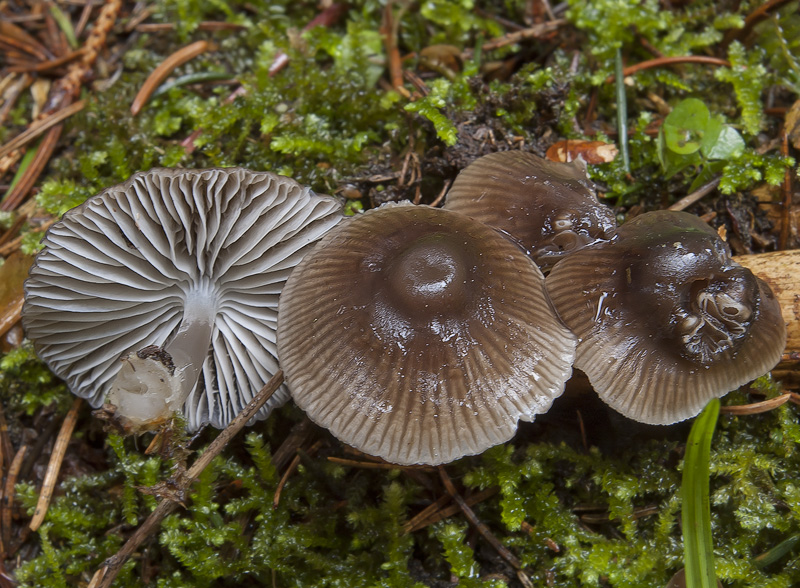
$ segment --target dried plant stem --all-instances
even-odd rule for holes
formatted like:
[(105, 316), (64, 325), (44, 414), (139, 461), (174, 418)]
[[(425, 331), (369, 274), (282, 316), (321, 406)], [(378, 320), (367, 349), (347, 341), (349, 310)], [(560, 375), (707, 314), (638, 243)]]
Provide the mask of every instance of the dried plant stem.
[[(403, 534), (415, 532), (439, 521), (454, 515), (462, 509), (457, 505), (445, 506), (450, 499), (449, 495), (441, 497), (424, 509), (403, 525)], [(464, 498), (465, 503), (470, 507), (487, 499), (499, 492), (499, 487), (491, 487)]]
[(130, 108), (131, 114), (135, 116), (138, 114), (154, 92), (163, 81), (168, 77), (173, 70), (194, 58), (211, 49), (212, 45), (207, 41), (198, 41), (180, 49), (169, 56), (153, 70), (139, 90)]
[(29, 526), (32, 531), (36, 531), (44, 521), (53, 493), (67, 447), (77, 422), (78, 412), (82, 403), (82, 398), (76, 398), (70, 410), (65, 418), (53, 449), (33, 518)]
[[(173, 481), (178, 496), (187, 491), (202, 472), (267, 401), (283, 382), (283, 372), (279, 370), (244, 409), (220, 434), (208, 447), (187, 472), (178, 479)], [(94, 575), (88, 588), (109, 588), (124, 564), (147, 538), (157, 530), (164, 518), (177, 508), (178, 503), (168, 499), (164, 499), (116, 554), (107, 559)]]
[[(444, 467), (439, 466), (439, 473), (446, 490), (451, 497), (456, 503), (467, 519), (477, 530), (492, 546), (502, 558), (506, 560), (518, 573), (522, 573), (522, 566), (520, 560), (512, 553), (495, 537), (484, 523), (479, 520), (477, 516), (461, 495), (458, 493)], [(524, 585), (527, 577), (524, 574), (520, 578)]]
[(86, 104), (86, 100), (81, 100), (49, 115), (33, 124), (27, 129), (8, 142), (0, 148), (0, 157), (2, 157), (18, 148), (22, 147), (51, 128), (84, 108)]
[(2, 523), (2, 542), (0, 542), (0, 553), (5, 554), (9, 547), (11, 526), (12, 512), (14, 497), (14, 490), (23, 461), (28, 448), (28, 445), (22, 445), (15, 455), (8, 472), (2, 498), (2, 512), (0, 516), (0, 520)]
[(744, 405), (722, 406), (719, 412), (723, 413), (737, 415), (748, 415), (764, 413), (775, 409), (791, 400), (791, 393), (786, 393), (776, 397), (762, 401)]
[(701, 199), (706, 195), (713, 191), (719, 184), (721, 180), (721, 177), (717, 177), (703, 185), (690, 194), (682, 198), (669, 207), (668, 210), (675, 211), (680, 211), (684, 210)]

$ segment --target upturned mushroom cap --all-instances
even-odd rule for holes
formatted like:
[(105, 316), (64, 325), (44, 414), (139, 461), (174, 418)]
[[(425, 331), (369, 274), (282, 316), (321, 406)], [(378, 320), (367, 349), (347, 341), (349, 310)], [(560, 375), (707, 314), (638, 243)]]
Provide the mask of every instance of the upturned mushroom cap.
[(543, 271), (547, 271), (565, 255), (597, 241), (610, 239), (616, 228), (616, 219), (611, 209), (599, 203), (581, 162), (565, 163), (552, 162), (530, 153), (515, 150), (495, 153), (480, 158), (461, 171), (447, 195), (445, 209), (456, 211), (487, 224), (507, 234), (526, 250)]
[(286, 285), (279, 307), (278, 353), (294, 400), (314, 421), (357, 449), (398, 464), (440, 464), (483, 451), (512, 437), (520, 419), (529, 421), (549, 408), (554, 398), (560, 395), (571, 372), (575, 339), (557, 318), (544, 290), (542, 273), (518, 248), (487, 226), (452, 211), (409, 205), (386, 205), (343, 224), (327, 235), (295, 270)]
[[(319, 196), (291, 179), (268, 173), (235, 168), (200, 170), (156, 169), (136, 174), (123, 184), (109, 188), (68, 213), (48, 231), (25, 288), (24, 325), (40, 356), (76, 395), (86, 398), (95, 407), (101, 405), (112, 387), (123, 389), (118, 406), (145, 420), (159, 414), (158, 402), (174, 411), (189, 393), (184, 410), (190, 430), (207, 422), (221, 428), (234, 418), (277, 369), (275, 337), (278, 297), (289, 274), (313, 244), (343, 217), (336, 199)], [(289, 396), (284, 388), (276, 393), (257, 417), (262, 418)], [(169, 390), (155, 391), (154, 386), (165, 379)], [(152, 373), (142, 375), (145, 364)]]
[(584, 371), (601, 398), (614, 409), (635, 420), (652, 424), (670, 424), (697, 415), (710, 399), (721, 396), (770, 370), (779, 360), (785, 344), (786, 331), (779, 306), (768, 286), (746, 269), (732, 261), (727, 246), (710, 227), (695, 216), (679, 212), (661, 211), (644, 214), (620, 226), (616, 241), (600, 244), (575, 253), (555, 266), (547, 279), (547, 289), (562, 319), (579, 338), (575, 367)]

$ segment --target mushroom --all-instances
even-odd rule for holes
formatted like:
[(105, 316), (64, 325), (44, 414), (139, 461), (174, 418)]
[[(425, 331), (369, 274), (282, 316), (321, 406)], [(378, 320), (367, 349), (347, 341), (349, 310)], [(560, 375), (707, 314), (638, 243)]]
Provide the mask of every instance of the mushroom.
[(522, 251), (489, 227), (453, 211), (403, 204), (371, 210), (330, 232), (293, 272), (280, 299), (278, 327), (278, 354), (293, 398), (314, 422), (330, 430), (340, 440), (364, 452), (400, 464), (439, 464), (477, 453), (512, 438), (519, 419), (529, 421), (549, 408), (571, 373), (575, 339), (557, 318), (545, 292), (542, 273)]
[(527, 252), (545, 273), (565, 255), (597, 241), (610, 239), (616, 228), (616, 219), (611, 209), (599, 203), (595, 195), (593, 186), (586, 176), (585, 165), (580, 159), (572, 163), (553, 162), (523, 151), (507, 151), (490, 154), (478, 159), (461, 171), (447, 195), (444, 208), (458, 212), (485, 223), (506, 234)]
[[(38, 353), (54, 373), (65, 380), (72, 392), (98, 407), (108, 396), (118, 415), (135, 429), (155, 424), (183, 406), (190, 431), (207, 422), (220, 429), (233, 419), (277, 369), (275, 342), (278, 296), (290, 272), (315, 242), (342, 218), (337, 199), (317, 195), (293, 180), (270, 173), (233, 168), (198, 170), (155, 169), (133, 175), (128, 181), (105, 190), (69, 212), (48, 231), (26, 284), (23, 324)], [(257, 418), (263, 418), (289, 396), (285, 389), (276, 393)]]
[(659, 211), (641, 215), (619, 227), (616, 240), (587, 247), (556, 264), (547, 279), (547, 289), (561, 317), (579, 338), (575, 367), (584, 371), (601, 398), (615, 410), (637, 421), (653, 424), (671, 424), (697, 415), (710, 399), (719, 397), (770, 370), (779, 361), (787, 336), (779, 305), (768, 285), (731, 259), (729, 249), (716, 232), (697, 217), (683, 212)]

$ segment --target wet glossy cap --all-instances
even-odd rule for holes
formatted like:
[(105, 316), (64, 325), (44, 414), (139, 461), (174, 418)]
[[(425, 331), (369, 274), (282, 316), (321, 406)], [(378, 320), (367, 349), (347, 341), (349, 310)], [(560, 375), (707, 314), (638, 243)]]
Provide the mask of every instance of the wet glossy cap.
[(491, 154), (480, 158), (465, 168), (456, 179), (447, 196), (444, 208), (459, 212), (485, 223), (510, 236), (530, 255), (543, 271), (547, 271), (565, 255), (597, 241), (610, 239), (616, 228), (616, 220), (612, 210), (598, 202), (582, 162), (564, 163), (552, 162), (530, 153), (518, 151), (506, 151)]
[[(48, 231), (27, 283), (23, 320), (27, 334), (33, 340), (38, 354), (75, 394), (85, 398), (95, 407), (101, 406), (121, 368), (121, 357), (160, 349), (174, 339), (188, 312), (195, 319), (207, 339), (188, 342), (199, 349), (199, 378), (183, 408), (191, 430), (207, 422), (222, 428), (235, 417), (277, 369), (275, 342), (278, 296), (289, 274), (314, 243), (342, 218), (338, 201), (317, 195), (291, 179), (269, 173), (233, 168), (199, 170), (156, 169), (136, 174), (123, 184), (107, 189), (68, 213)], [(289, 396), (285, 389), (276, 393), (257, 418), (262, 418)]]
[(732, 261), (728, 247), (709, 226), (695, 216), (680, 212), (661, 211), (644, 214), (620, 226), (616, 241), (600, 244), (575, 253), (555, 266), (547, 279), (547, 289), (561, 317), (579, 338), (575, 367), (584, 371), (601, 398), (619, 412), (638, 421), (654, 424), (669, 424), (697, 415), (710, 399), (721, 396), (770, 370), (779, 360), (785, 344), (786, 331), (779, 306), (768, 286), (746, 269)]
[(357, 449), (398, 464), (440, 464), (483, 451), (512, 437), (520, 419), (530, 421), (548, 409), (571, 373), (575, 339), (557, 318), (545, 292), (541, 272), (521, 250), (487, 226), (452, 211), (407, 205), (388, 205), (361, 215), (331, 231), (295, 270), (286, 285), (279, 307), (278, 353), (294, 400), (314, 421)]

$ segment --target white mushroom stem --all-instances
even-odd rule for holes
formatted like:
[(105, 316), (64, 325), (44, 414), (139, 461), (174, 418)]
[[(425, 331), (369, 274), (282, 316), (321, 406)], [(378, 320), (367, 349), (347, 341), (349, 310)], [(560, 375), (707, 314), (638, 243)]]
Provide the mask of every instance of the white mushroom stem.
[(211, 343), (214, 320), (217, 311), (215, 297), (206, 289), (194, 289), (187, 294), (182, 322), (176, 334), (163, 348), (153, 347), (145, 348), (122, 358), (123, 365), (111, 386), (106, 403), (116, 406), (116, 416), (127, 420), (135, 427), (145, 428), (149, 425), (155, 425), (169, 417), (172, 413), (181, 409), (186, 399), (196, 385)]

